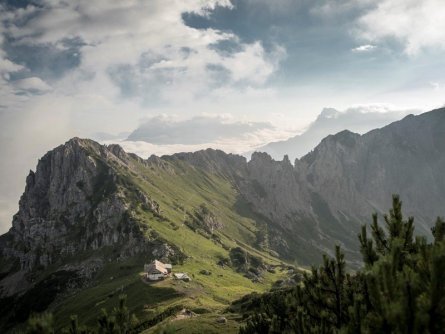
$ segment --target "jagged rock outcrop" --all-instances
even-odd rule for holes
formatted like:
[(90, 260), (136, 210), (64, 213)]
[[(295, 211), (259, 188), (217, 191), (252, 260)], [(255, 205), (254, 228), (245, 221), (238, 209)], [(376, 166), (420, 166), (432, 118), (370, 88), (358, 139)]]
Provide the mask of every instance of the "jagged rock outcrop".
[(306, 186), (305, 182), (286, 156), (282, 161), (274, 161), (268, 154), (255, 152), (248, 164), (248, 172), (245, 181), (241, 183), (242, 192), (244, 196), (259, 212), (280, 224), (285, 217), (291, 213), (309, 213), (311, 209), (306, 206), (310, 199), (310, 193)]
[(212, 233), (218, 230), (221, 230), (224, 226), (224, 225), (216, 215), (212, 212), (203, 204), (196, 211), (195, 209), (194, 217), (192, 217), (192, 218), (196, 224), (198, 226), (202, 228), (209, 233)]
[[(109, 247), (114, 249), (113, 255), (116, 259), (123, 258), (140, 253), (154, 254), (167, 258), (174, 255), (176, 250), (170, 247), (165, 241), (148, 240), (132, 212), (132, 203), (126, 194), (128, 190), (121, 181), (122, 177), (120, 170), (131, 170), (134, 158), (127, 154), (119, 145), (103, 146), (90, 140), (75, 138), (49, 152), (39, 162), (35, 172), (31, 171), (27, 177), (25, 191), (20, 200), (18, 213), (14, 216), (11, 230), (1, 239), (0, 248), (2, 256), (10, 261), (16, 261), (20, 264), (11, 270), (25, 273), (45, 268), (51, 265), (61, 265), (61, 270), (79, 272), (78, 276), (87, 280), (91, 279), (93, 273), (99, 270), (104, 259), (92, 262), (66, 264), (65, 259), (87, 252)], [(140, 205), (146, 210), (160, 215), (160, 205), (137, 188), (130, 188)], [(9, 287), (5, 293), (12, 294), (17, 290)], [(21, 284), (22, 288), (28, 285)]]
[(302, 234), (306, 240), (314, 243), (315, 247), (320, 247), (327, 238), (351, 249), (357, 248), (356, 234), (360, 225), (368, 221), (373, 212), (387, 212), (393, 193), (399, 194), (404, 201), (407, 213), (416, 217), (417, 232), (423, 235), (429, 235), (431, 225), (437, 216), (444, 216), (445, 190), (445, 180), (442, 175), (445, 165), (445, 109), (439, 109), (417, 116), (410, 115), (381, 129), (377, 129), (362, 135), (346, 131), (326, 137), (315, 149), (300, 160), (296, 159), (294, 168), (285, 160), (281, 162), (274, 161), (266, 153), (255, 153), (249, 163), (249, 178), (248, 187), (241, 187), (244, 197), (253, 204), (255, 210), (267, 216), (275, 224), (279, 224), (296, 234)]
[(233, 154), (228, 154), (220, 150), (208, 149), (191, 153), (178, 153), (171, 156), (163, 156), (162, 158), (173, 163), (176, 161), (183, 161), (199, 169), (212, 173), (216, 173), (224, 176), (228, 176), (234, 178), (243, 177), (247, 170), (246, 159), (241, 156)]
[(160, 205), (154, 200), (140, 190), (136, 190), (136, 194), (138, 199), (142, 205), (143, 209), (150, 211), (159, 216), (161, 213)]
[(255, 152), (248, 164), (248, 172), (245, 179), (239, 182), (239, 189), (244, 199), (251, 205), (251, 209), (263, 216), (268, 228), (270, 247), (282, 256), (288, 258), (298, 258), (304, 263), (318, 262), (319, 253), (324, 252), (330, 253), (334, 242), (341, 243), (346, 249), (354, 250), (355, 234), (346, 226), (342, 226), (341, 222), (331, 213), (322, 197), (317, 193), (308, 181), (305, 167), (297, 160), (294, 167), (286, 155), (283, 161), (275, 161), (266, 153)]
[(435, 217), (444, 215), (443, 203), (445, 202), (445, 181), (441, 175), (445, 169), (445, 109), (439, 109), (417, 116), (410, 115), (381, 129), (374, 130), (361, 136), (347, 131), (325, 138), (316, 149), (301, 159), (300, 163), (305, 171), (307, 179), (314, 191), (321, 195), (328, 204), (332, 211), (358, 218), (370, 215), (373, 211), (386, 212), (391, 202), (391, 195), (395, 193), (400, 194), (404, 202), (407, 214), (416, 216), (418, 232), (427, 235)]

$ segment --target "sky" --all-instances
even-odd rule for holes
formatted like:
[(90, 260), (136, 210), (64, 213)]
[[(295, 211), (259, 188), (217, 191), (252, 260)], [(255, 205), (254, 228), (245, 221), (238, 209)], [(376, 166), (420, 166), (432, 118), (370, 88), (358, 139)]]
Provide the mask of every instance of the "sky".
[(246, 152), (271, 141), (283, 140), (304, 130), (324, 108), (373, 110), (382, 105), (381, 111), (428, 110), (445, 105), (445, 3), (441, 0), (130, 0), (121, 1), (100, 0), (0, 0), (0, 174), (0, 233), (7, 230), (23, 189), (27, 173), (44, 153), (74, 136), (94, 138), (104, 143), (119, 142), (126, 149), (144, 156), (204, 148), (210, 146), (238, 153)]

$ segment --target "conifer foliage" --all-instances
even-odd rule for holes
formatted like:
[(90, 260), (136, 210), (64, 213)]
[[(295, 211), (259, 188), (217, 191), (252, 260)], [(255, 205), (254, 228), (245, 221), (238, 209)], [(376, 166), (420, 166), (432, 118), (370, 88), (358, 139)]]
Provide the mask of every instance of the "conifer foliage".
[[(133, 327), (137, 326), (138, 321), (134, 314), (131, 314), (126, 305), (127, 296), (123, 294), (119, 296), (119, 303), (118, 307), (114, 307), (110, 315), (105, 309), (101, 309), (101, 314), (97, 320), (97, 326), (91, 328), (83, 326), (79, 326), (77, 315), (72, 315), (70, 319), (70, 324), (68, 328), (62, 329), (61, 333), (66, 334), (92, 334), (96, 333), (101, 334), (123, 334), (130, 333)], [(56, 333), (52, 314), (48, 313), (32, 315), (29, 319), (25, 333), (28, 334), (52, 334)]]
[(334, 334), (339, 333), (445, 333), (445, 222), (438, 218), (432, 230), (434, 240), (428, 244), (425, 237), (414, 237), (414, 220), (411, 216), (405, 220), (402, 214), (402, 203), (397, 195), (393, 195), (392, 209), (384, 217), (384, 225), (379, 225), (378, 216), (373, 214), (369, 237), (367, 227), (363, 225), (359, 238), (364, 265), (363, 269), (353, 274), (347, 274), (345, 267), (344, 256), (339, 247), (335, 248), (335, 258), (324, 257), (323, 265), (318, 268), (312, 268), (311, 274), (306, 274), (301, 284), (294, 288), (254, 297), (255, 302), (251, 302), (250, 316), (245, 326), (240, 329), (240, 334), (263, 333)]

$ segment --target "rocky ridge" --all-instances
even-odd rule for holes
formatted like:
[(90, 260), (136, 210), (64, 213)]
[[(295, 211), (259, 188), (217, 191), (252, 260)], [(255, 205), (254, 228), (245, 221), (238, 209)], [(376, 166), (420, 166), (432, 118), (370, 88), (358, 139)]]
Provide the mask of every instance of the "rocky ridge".
[[(107, 147), (89, 140), (75, 138), (47, 153), (39, 162), (35, 172), (31, 171), (27, 177), (25, 191), (20, 200), (18, 213), (14, 216), (11, 229), (1, 240), (0, 249), (3, 256), (11, 262), (10, 267), (19, 273), (22, 280), (21, 289), (31, 286), (32, 281), (26, 280), (27, 273), (43, 270), (50, 266), (60, 267), (60, 270), (75, 272), (87, 282), (108, 258), (99, 252), (103, 249), (113, 249), (112, 256), (117, 259), (132, 256), (139, 253), (151, 254), (159, 258), (167, 258), (176, 252), (165, 241), (147, 239), (132, 213), (131, 202), (128, 197), (127, 189), (121, 185), (121, 176), (119, 169), (131, 170), (134, 157), (127, 154), (121, 147), (114, 145)], [(141, 191), (135, 190), (135, 194), (144, 208), (156, 214), (160, 213), (159, 204)], [(0, 282), (4, 294), (9, 295), (16, 293), (17, 289), (11, 287), (10, 281)], [(79, 262), (76, 257), (87, 252), (93, 252), (94, 261)]]

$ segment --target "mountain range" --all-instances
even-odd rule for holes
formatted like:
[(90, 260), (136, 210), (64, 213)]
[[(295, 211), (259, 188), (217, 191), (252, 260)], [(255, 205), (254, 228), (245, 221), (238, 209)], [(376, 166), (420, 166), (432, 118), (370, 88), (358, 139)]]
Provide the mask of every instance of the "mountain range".
[(315, 120), (308, 127), (305, 131), (300, 134), (283, 141), (272, 142), (258, 148), (257, 151), (266, 152), (276, 160), (282, 160), (285, 154), (292, 160), (302, 157), (319, 144), (322, 139), (331, 134), (334, 134), (344, 130), (348, 130), (362, 134), (374, 129), (385, 126), (392, 122), (399, 120), (400, 118), (409, 114), (409, 111), (391, 111), (386, 108), (377, 106), (358, 106), (342, 111), (332, 108), (324, 108)]
[[(3, 330), (9, 330), (26, 319), (30, 312), (53, 311), (59, 324), (67, 324), (71, 313), (81, 314), (86, 324), (94, 321), (94, 307), (112, 305), (118, 291), (125, 291), (132, 301), (131, 308), (143, 321), (156, 308), (167, 308), (178, 304), (188, 309), (206, 308), (206, 315), (199, 320), (203, 323), (214, 321), (234, 299), (250, 292), (267, 290), (274, 281), (288, 279), (288, 269), (296, 270), (320, 262), (322, 253), (330, 253), (336, 244), (342, 245), (352, 270), (360, 266), (357, 234), (361, 225), (369, 222), (371, 214), (387, 212), (394, 193), (401, 195), (407, 213), (416, 217), (416, 231), (427, 236), (436, 216), (445, 216), (445, 178), (445, 107), (416, 116), (410, 114), (401, 120), (360, 135), (346, 130), (326, 137), (311, 151), (292, 163), (287, 155), (279, 162), (266, 153), (254, 152), (249, 162), (243, 157), (212, 149), (145, 159), (124, 151), (119, 145), (101, 145), (91, 140), (75, 138), (49, 152), (39, 160), (36, 171), (30, 171), (11, 229), (0, 238), (1, 264), (0, 280), (1, 308), (0, 325)], [(177, 270), (188, 272), (194, 279), (186, 284), (168, 281), (155, 286), (144, 284), (139, 277), (143, 264), (154, 259), (170, 260)], [(227, 323), (236, 330), (237, 322), (234, 317)]]

